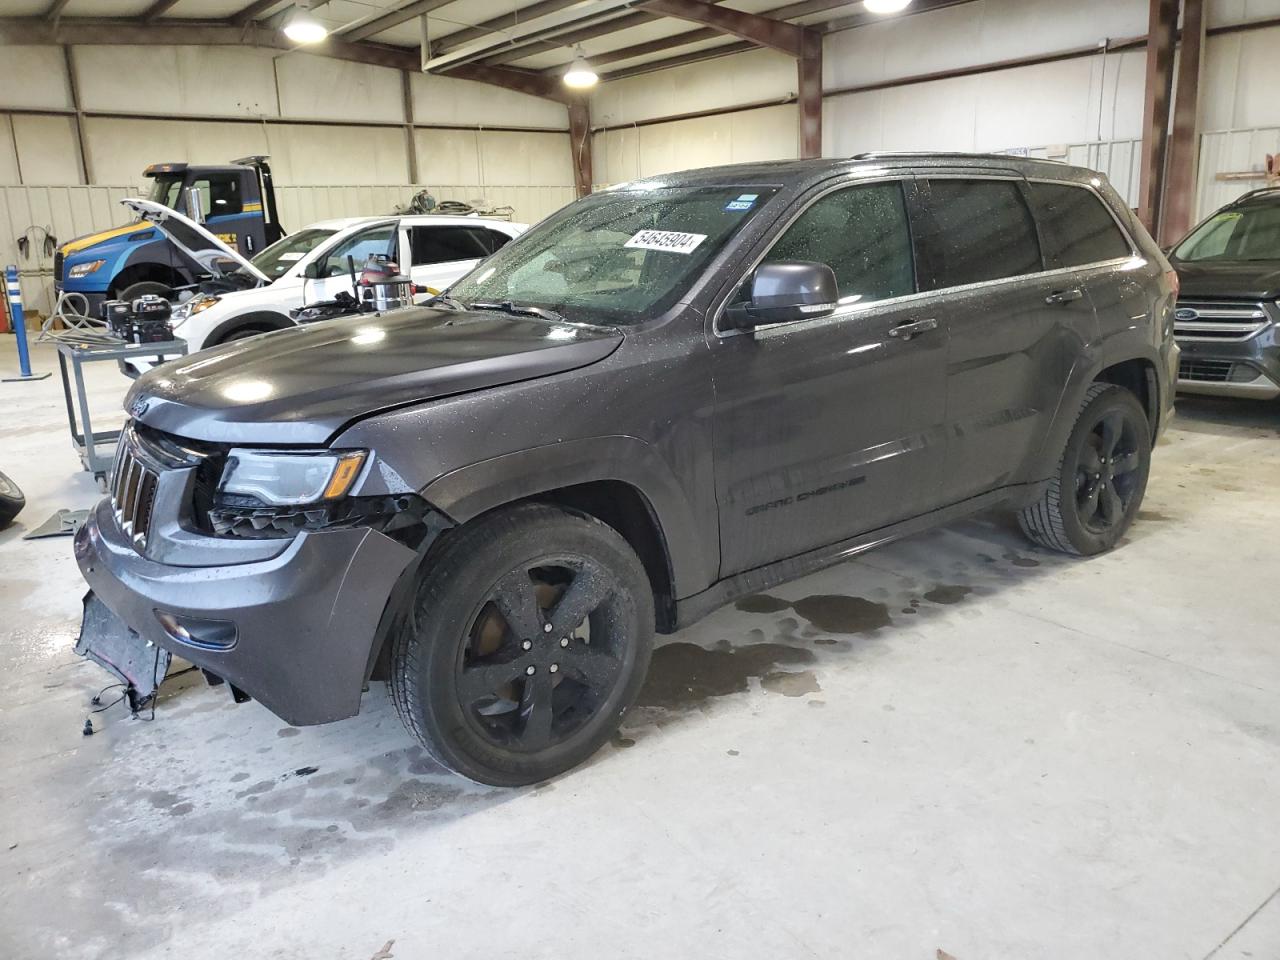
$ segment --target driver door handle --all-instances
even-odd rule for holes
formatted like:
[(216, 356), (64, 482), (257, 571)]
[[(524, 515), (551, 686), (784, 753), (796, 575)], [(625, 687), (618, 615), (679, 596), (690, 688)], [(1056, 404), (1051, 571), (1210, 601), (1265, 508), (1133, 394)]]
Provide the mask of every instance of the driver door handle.
[(890, 328), (888, 332), (891, 337), (908, 340), (917, 335), (937, 328), (938, 320), (931, 318), (901, 324)]
[(1052, 305), (1063, 304), (1083, 298), (1083, 291), (1079, 288), (1072, 288), (1055, 292), (1046, 297), (1045, 302)]

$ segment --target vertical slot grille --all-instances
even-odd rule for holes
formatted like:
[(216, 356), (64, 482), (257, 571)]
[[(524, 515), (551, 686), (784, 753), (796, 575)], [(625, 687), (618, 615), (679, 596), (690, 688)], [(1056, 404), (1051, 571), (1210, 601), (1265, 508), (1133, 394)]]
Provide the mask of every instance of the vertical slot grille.
[(149, 467), (137, 456), (132, 444), (133, 432), (127, 429), (119, 441), (111, 482), (111, 504), (118, 524), (137, 550), (142, 551), (146, 547), (159, 476), (157, 472)]

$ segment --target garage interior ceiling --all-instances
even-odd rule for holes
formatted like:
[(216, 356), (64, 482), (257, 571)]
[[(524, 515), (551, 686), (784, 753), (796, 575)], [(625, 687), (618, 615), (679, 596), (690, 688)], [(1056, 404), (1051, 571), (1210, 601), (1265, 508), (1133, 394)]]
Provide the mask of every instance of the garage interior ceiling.
[[(743, 36), (731, 16), (711, 16), (717, 23), (706, 24), (707, 7), (744, 14), (755, 27), (771, 28), (765, 19), (823, 34), (853, 28), (878, 19), (860, 0), (724, 0), (420, 0), (330, 0), (313, 6), (312, 13), (330, 29), (330, 40), (301, 48), (309, 52), (402, 67), (425, 62), (429, 71), (462, 75), (480, 68), (499, 68), (526, 74), (535, 82), (560, 76), (580, 48), (606, 81), (769, 45)], [(239, 42), (291, 47), (277, 31), (284, 16), (296, 5), (290, 0), (6, 0), (0, 3), (0, 36), (11, 42), (86, 42), (80, 30), (92, 30), (94, 43), (162, 42), (194, 44)], [(963, 3), (969, 0), (914, 0), (906, 15)]]

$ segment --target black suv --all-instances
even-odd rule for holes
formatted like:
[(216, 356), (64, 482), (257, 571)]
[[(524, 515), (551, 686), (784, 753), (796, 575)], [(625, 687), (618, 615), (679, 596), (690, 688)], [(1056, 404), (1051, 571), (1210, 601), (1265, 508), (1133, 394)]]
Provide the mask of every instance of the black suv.
[(1175, 312), (1175, 336), (1182, 350), (1177, 386), (1182, 392), (1262, 399), (1280, 397), (1280, 304), (1280, 187), (1253, 191), (1213, 213), (1174, 248), (1170, 258), (1181, 279), (1181, 292)]
[(999, 156), (881, 155), (713, 168), (640, 181), (576, 201), (488, 259), (431, 305), (268, 334), (160, 366), (133, 386), (110, 491), (75, 539), (78, 563), (90, 586), (78, 648), (126, 679), (137, 702), (151, 696), (173, 652), (296, 725), (354, 716), (367, 679), (386, 678), (402, 720), (440, 762), (474, 780), (509, 785), (538, 781), (583, 761), (615, 730), (643, 681), (654, 632), (673, 633), (726, 602), (911, 533), (998, 505), (1015, 509), (1034, 542), (1083, 556), (1111, 549), (1136, 514), (1146, 484), (1152, 443), (1170, 414), (1177, 354), (1171, 330), (1176, 278), (1160, 251), (1099, 174), (1058, 164)]

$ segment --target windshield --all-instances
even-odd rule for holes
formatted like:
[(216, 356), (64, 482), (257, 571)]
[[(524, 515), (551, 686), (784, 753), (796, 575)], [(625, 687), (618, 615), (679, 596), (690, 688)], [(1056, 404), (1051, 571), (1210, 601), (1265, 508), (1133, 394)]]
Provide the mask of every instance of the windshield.
[(281, 239), (263, 250), (251, 259), (252, 265), (272, 280), (277, 279), (293, 267), (323, 241), (335, 234), (337, 230), (312, 228), (299, 231)]
[(511, 301), (520, 305), (547, 308), (579, 322), (636, 324), (666, 309), (682, 295), (731, 236), (776, 192), (774, 188), (712, 187), (606, 191), (575, 205), (501, 249), (447, 292), (462, 303)]
[(154, 202), (173, 209), (178, 209), (177, 205), (180, 199), (183, 176), (156, 176), (154, 180), (153, 188), (148, 198)]
[(1192, 232), (1175, 250), (1175, 257), (1183, 261), (1247, 261), (1280, 260), (1280, 202), (1238, 207), (1218, 212)]

